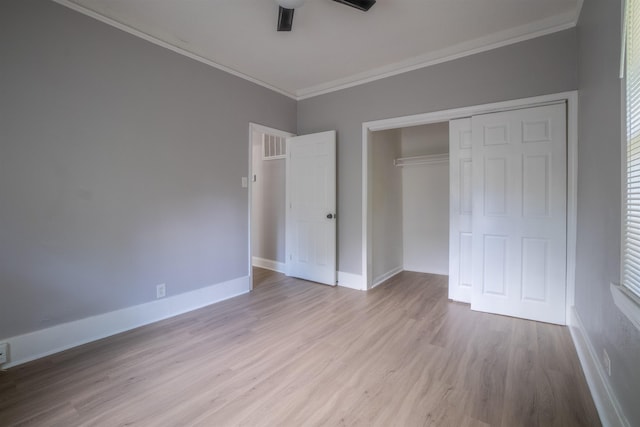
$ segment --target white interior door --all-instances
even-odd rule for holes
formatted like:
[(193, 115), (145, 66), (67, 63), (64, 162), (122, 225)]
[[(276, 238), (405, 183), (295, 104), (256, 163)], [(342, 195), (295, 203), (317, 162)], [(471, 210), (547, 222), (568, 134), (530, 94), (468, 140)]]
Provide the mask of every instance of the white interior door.
[(449, 122), (449, 162), (450, 184), (450, 201), (449, 266), (449, 298), (453, 300), (467, 303), (471, 303), (472, 263), (472, 122), (471, 118), (456, 119)]
[(286, 197), (286, 267), (287, 275), (330, 285), (336, 285), (336, 183), (335, 130), (320, 133), (287, 138)]
[(473, 173), (473, 221), (472, 225), (473, 267), (471, 309), (560, 324), (565, 324), (566, 262), (566, 105), (559, 104), (477, 116), (472, 117), (473, 146), (472, 151)]

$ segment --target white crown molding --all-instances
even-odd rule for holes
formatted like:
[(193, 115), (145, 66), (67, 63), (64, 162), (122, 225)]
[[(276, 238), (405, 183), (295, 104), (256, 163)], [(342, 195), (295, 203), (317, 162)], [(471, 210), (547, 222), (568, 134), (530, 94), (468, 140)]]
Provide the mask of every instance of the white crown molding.
[(266, 88), (273, 91), (293, 99), (297, 100), (296, 95), (226, 66), (201, 56), (183, 48), (157, 38), (92, 10), (78, 4), (70, 0), (53, 0), (54, 2), (90, 17), (152, 43), (207, 65)]
[(571, 13), (563, 14), (464, 42), (444, 49), (373, 69), (367, 71), (298, 90), (294, 93), (275, 86), (221, 64), (178, 46), (150, 35), (69, 0), (52, 0), (57, 3), (152, 43), (243, 79), (298, 101), (356, 86), (419, 69), (458, 59), (553, 33), (575, 27), (579, 18), (583, 0), (578, 0), (577, 10)]
[(575, 27), (577, 18), (574, 13), (556, 16), (475, 39), (440, 50), (406, 60), (373, 69), (346, 77), (296, 91), (297, 100), (302, 100), (382, 79), (415, 70), (458, 59), (524, 41), (561, 31)]

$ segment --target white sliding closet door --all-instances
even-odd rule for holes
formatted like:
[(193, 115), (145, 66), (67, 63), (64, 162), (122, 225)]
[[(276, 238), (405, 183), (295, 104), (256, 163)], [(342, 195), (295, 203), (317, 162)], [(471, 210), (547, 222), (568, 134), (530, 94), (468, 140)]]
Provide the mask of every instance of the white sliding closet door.
[(471, 302), (472, 264), (472, 130), (472, 122), (471, 118), (456, 119), (449, 122), (449, 150), (450, 198), (449, 269), (449, 298), (453, 300), (467, 303)]
[(567, 138), (565, 103), (476, 116), (472, 118), (473, 205), (472, 224), (472, 280), (471, 309), (558, 324), (565, 324), (566, 262), (566, 144)]

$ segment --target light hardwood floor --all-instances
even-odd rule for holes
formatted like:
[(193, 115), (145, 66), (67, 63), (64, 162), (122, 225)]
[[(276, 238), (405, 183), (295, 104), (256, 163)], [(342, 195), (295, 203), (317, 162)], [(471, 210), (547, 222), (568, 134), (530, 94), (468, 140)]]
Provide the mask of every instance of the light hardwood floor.
[(90, 344), (0, 373), (0, 426), (27, 425), (60, 426), (92, 425), (103, 426), (137, 425), (144, 426), (298, 426), (315, 425), (338, 426), (596, 426), (600, 424), (567, 329), (563, 327), (470, 311), (469, 306), (447, 301), (446, 277), (404, 272), (368, 293), (319, 285), (256, 269), (258, 284), (252, 293)]

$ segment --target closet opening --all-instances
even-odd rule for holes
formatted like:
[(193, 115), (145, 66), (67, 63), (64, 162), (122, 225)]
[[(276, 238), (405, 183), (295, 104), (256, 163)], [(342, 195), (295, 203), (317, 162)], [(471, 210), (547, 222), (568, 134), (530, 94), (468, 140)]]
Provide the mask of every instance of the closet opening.
[[(412, 214), (408, 206), (416, 199), (404, 197), (411, 189), (402, 179), (417, 171), (409, 168), (424, 160), (436, 163), (444, 158), (445, 152), (409, 153), (407, 141), (402, 147), (402, 135), (425, 126), (449, 125), (449, 155), (448, 163), (448, 191), (444, 204), (448, 222), (442, 228), (442, 240), (448, 235), (449, 299), (471, 303), (471, 309), (558, 324), (568, 324), (574, 303), (577, 206), (577, 91), (561, 93), (367, 122), (362, 124), (362, 289), (370, 289), (403, 269), (419, 270), (411, 264), (411, 240), (404, 237), (413, 229), (403, 220)], [(453, 287), (463, 285), (469, 289), (461, 294), (452, 293)], [(396, 160), (392, 167), (380, 159), (391, 157)], [(432, 191), (423, 182), (422, 191)]]
[(402, 271), (408, 271), (441, 275), (448, 275), (449, 243), (449, 122), (433, 123), (371, 132), (371, 168), (369, 177), (371, 197), (371, 289)]

